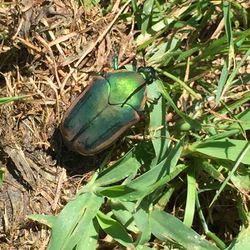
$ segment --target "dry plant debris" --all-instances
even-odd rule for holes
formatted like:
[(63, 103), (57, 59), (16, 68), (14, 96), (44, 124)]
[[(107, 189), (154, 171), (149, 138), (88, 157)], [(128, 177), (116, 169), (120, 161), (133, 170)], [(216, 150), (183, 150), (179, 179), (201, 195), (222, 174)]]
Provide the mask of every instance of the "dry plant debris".
[[(40, 1), (25, 0), (21, 1), (3, 1), (0, 6), (0, 31), (1, 36), (0, 53), (0, 82), (1, 96), (16, 96), (26, 94), (30, 98), (0, 107), (0, 164), (5, 170), (4, 182), (0, 194), (0, 235), (1, 249), (9, 249), (13, 247), (20, 249), (29, 247), (42, 249), (46, 247), (49, 237), (49, 230), (41, 225), (29, 224), (26, 215), (34, 213), (40, 213), (53, 214), (59, 212), (68, 199), (73, 197), (80, 183), (91, 176), (93, 169), (97, 166), (94, 158), (92, 162), (84, 162), (82, 156), (69, 155), (65, 157), (56, 155), (53, 141), (61, 145), (56, 133), (58, 125), (65, 110), (73, 99), (81, 92), (95, 72), (110, 69), (112, 56), (117, 52), (122, 63), (133, 59), (135, 52), (133, 41), (133, 23), (130, 30), (122, 22), (116, 21), (122, 11), (127, 12), (127, 6), (123, 6), (121, 11), (116, 4), (112, 12), (104, 17), (100, 14), (100, 6), (89, 8), (79, 7), (77, 1), (71, 0)], [(71, 172), (71, 166), (79, 170), (80, 175), (76, 172)], [(81, 175), (86, 172), (84, 179)]]

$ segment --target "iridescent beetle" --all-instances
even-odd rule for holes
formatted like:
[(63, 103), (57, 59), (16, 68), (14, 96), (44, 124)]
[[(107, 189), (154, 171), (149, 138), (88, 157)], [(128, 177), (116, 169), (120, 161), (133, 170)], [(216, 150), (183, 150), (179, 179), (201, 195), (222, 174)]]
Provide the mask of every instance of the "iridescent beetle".
[(144, 110), (146, 99), (146, 85), (153, 82), (156, 73), (152, 67), (141, 67), (136, 71), (117, 70), (111, 73), (106, 73), (95, 77), (85, 90), (79, 95), (66, 112), (61, 123), (60, 129), (64, 140), (67, 146), (72, 150), (84, 155), (94, 155), (109, 147), (128, 129), (140, 120), (140, 112)]

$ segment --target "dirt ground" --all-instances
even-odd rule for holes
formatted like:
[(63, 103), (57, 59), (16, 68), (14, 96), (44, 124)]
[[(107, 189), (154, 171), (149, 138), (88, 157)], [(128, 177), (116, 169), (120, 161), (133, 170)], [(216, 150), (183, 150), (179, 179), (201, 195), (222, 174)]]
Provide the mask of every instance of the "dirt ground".
[(19, 2), (5, 0), (0, 6), (0, 86), (1, 96), (27, 96), (19, 101), (0, 106), (0, 166), (4, 174), (4, 181), (0, 191), (0, 249), (45, 249), (49, 239), (50, 232), (47, 228), (28, 219), (27, 215), (36, 213), (43, 214), (55, 214), (59, 212), (70, 198), (74, 196), (78, 189), (92, 174), (100, 160), (96, 157), (83, 157), (71, 152), (63, 146), (58, 127), (65, 111), (69, 104), (83, 89), (97, 72), (111, 68), (111, 60), (114, 53), (118, 54), (122, 64), (128, 63), (133, 59), (135, 52), (133, 41), (133, 23), (130, 27), (121, 23), (113, 24), (119, 14), (116, 6), (104, 19), (101, 14), (99, 7), (79, 8), (75, 0), (38, 1), (24, 0)]

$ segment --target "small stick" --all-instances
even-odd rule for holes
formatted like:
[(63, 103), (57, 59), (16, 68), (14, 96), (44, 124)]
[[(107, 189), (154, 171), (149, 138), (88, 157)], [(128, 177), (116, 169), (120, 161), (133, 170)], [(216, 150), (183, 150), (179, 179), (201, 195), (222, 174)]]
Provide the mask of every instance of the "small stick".
[(128, 0), (123, 6), (109, 25), (105, 30), (98, 38), (93, 45), (89, 47), (86, 51), (79, 59), (75, 64), (73, 68), (71, 68), (69, 73), (67, 75), (62, 83), (60, 90), (61, 93), (63, 93), (64, 88), (67, 82), (70, 77), (74, 72), (76, 69), (88, 54), (103, 40), (114, 24), (118, 18), (128, 5), (129, 4), (131, 0)]

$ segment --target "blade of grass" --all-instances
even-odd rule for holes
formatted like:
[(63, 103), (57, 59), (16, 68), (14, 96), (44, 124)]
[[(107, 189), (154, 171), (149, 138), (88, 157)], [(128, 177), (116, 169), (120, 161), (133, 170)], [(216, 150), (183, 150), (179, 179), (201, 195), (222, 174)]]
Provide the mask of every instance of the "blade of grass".
[(183, 156), (188, 154), (197, 153), (201, 158), (203, 154), (204, 159), (207, 159), (207, 157), (228, 160), (233, 161), (237, 161), (239, 157), (242, 154), (243, 150), (246, 154), (246, 157), (241, 158), (242, 163), (246, 164), (250, 164), (250, 152), (246, 151), (246, 152), (244, 150), (248, 143), (247, 141), (243, 140), (228, 139), (226, 138), (227, 139), (215, 140), (211, 140), (199, 141), (192, 144), (188, 147), (184, 148), (187, 150), (183, 153), (182, 157)]
[(226, 245), (219, 237), (209, 230), (207, 224), (202, 210), (201, 207), (198, 195), (198, 193), (196, 193), (196, 205), (200, 219), (201, 223), (203, 227), (203, 229), (206, 235), (212, 239), (220, 249), (225, 249), (226, 247)]
[(159, 73), (166, 76), (167, 77), (178, 83), (184, 89), (191, 95), (195, 98), (199, 100), (201, 98), (199, 94), (195, 93), (193, 89), (192, 89), (188, 86), (181, 80), (175, 76), (165, 71), (160, 69), (161, 68), (156, 68), (155, 70)]
[(184, 113), (180, 111), (168, 93), (165, 89), (164, 85), (159, 81), (157, 81), (159, 88), (163, 96), (167, 101), (170, 106), (174, 109), (176, 113), (188, 123), (191, 127), (191, 129), (200, 131), (199, 130), (201, 129), (201, 127), (200, 123), (196, 120), (193, 119)]
[(228, 77), (228, 61), (226, 60), (224, 60), (224, 64), (221, 72), (220, 78), (218, 83), (218, 87), (216, 93), (216, 103), (218, 104), (220, 101), (221, 95), (223, 91), (224, 87)]
[(105, 214), (100, 211), (99, 210), (96, 217), (97, 219), (99, 224), (103, 230), (115, 240), (121, 244), (122, 245), (128, 248), (131, 247), (133, 247), (132, 240), (128, 234), (125, 228), (117, 221), (109, 216)]
[(113, 165), (111, 167), (107, 168), (101, 172), (100, 173), (95, 183), (98, 186), (102, 186), (106, 185), (113, 184), (135, 173), (140, 168), (141, 164), (133, 155), (134, 154), (133, 150), (130, 150), (124, 157), (119, 160)]
[(154, 0), (146, 0), (145, 2), (144, 0), (143, 10), (143, 14), (142, 12), (143, 18), (142, 20), (141, 31), (144, 36), (146, 34), (149, 27), (151, 16), (152, 18), (152, 13), (151, 15), (153, 8), (154, 4)]
[(243, 160), (243, 159), (246, 155), (248, 152), (250, 148), (250, 142), (248, 142), (242, 150), (238, 157), (238, 159), (237, 159), (235, 164), (233, 168), (230, 172), (227, 177), (214, 197), (211, 203), (210, 202), (210, 207), (211, 207), (223, 190), (226, 185), (227, 185), (229, 181), (232, 177), (232, 176), (235, 172), (240, 164)]
[(86, 224), (84, 229), (87, 234), (85, 234), (86, 236), (84, 237), (84, 233), (80, 238), (80, 240), (76, 247), (75, 246), (74, 250), (83, 250), (81, 249), (87, 250), (91, 250), (96, 249), (98, 243), (99, 235), (99, 228), (97, 224), (96, 220), (92, 220), (87, 226)]
[(191, 227), (193, 222), (194, 215), (195, 209), (195, 205), (196, 187), (195, 168), (193, 165), (187, 172), (187, 194), (185, 210), (184, 218), (183, 222), (187, 227)]
[(0, 100), (0, 105), (2, 105), (10, 102), (15, 101), (28, 97), (28, 95), (22, 95), (24, 96), (20, 96), (6, 97), (1, 97)]
[(89, 235), (88, 228), (86, 228), (86, 225), (89, 225), (95, 216), (101, 205), (103, 201), (103, 198), (95, 195), (94, 193), (88, 192), (78, 196), (78, 197), (68, 203), (57, 217), (55, 222), (52, 228), (52, 236), (47, 250), (51, 249), (55, 250), (60, 249), (72, 249), (78, 244), (82, 237), (88, 237)]
[(231, 4), (227, 1), (223, 1), (223, 10), (225, 29), (226, 35), (229, 47), (228, 56), (228, 69), (230, 69), (235, 58), (234, 49), (233, 33), (232, 29), (231, 20), (233, 12), (231, 10)]
[(239, 70), (245, 62), (249, 56), (250, 54), (250, 48), (242, 58), (233, 71), (230, 76), (229, 76), (224, 88), (222, 95), (223, 96), (228, 89), (233, 83), (234, 78), (235, 78), (239, 71)]
[(184, 225), (181, 221), (172, 215), (167, 213), (164, 211), (157, 211), (157, 210), (152, 212), (150, 217), (151, 221), (152, 233), (154, 235), (159, 239), (165, 241), (169, 241), (170, 238), (181, 245), (186, 249), (192, 249), (213, 250), (218, 250), (218, 248), (214, 246), (209, 242), (203, 238), (193, 230)]

